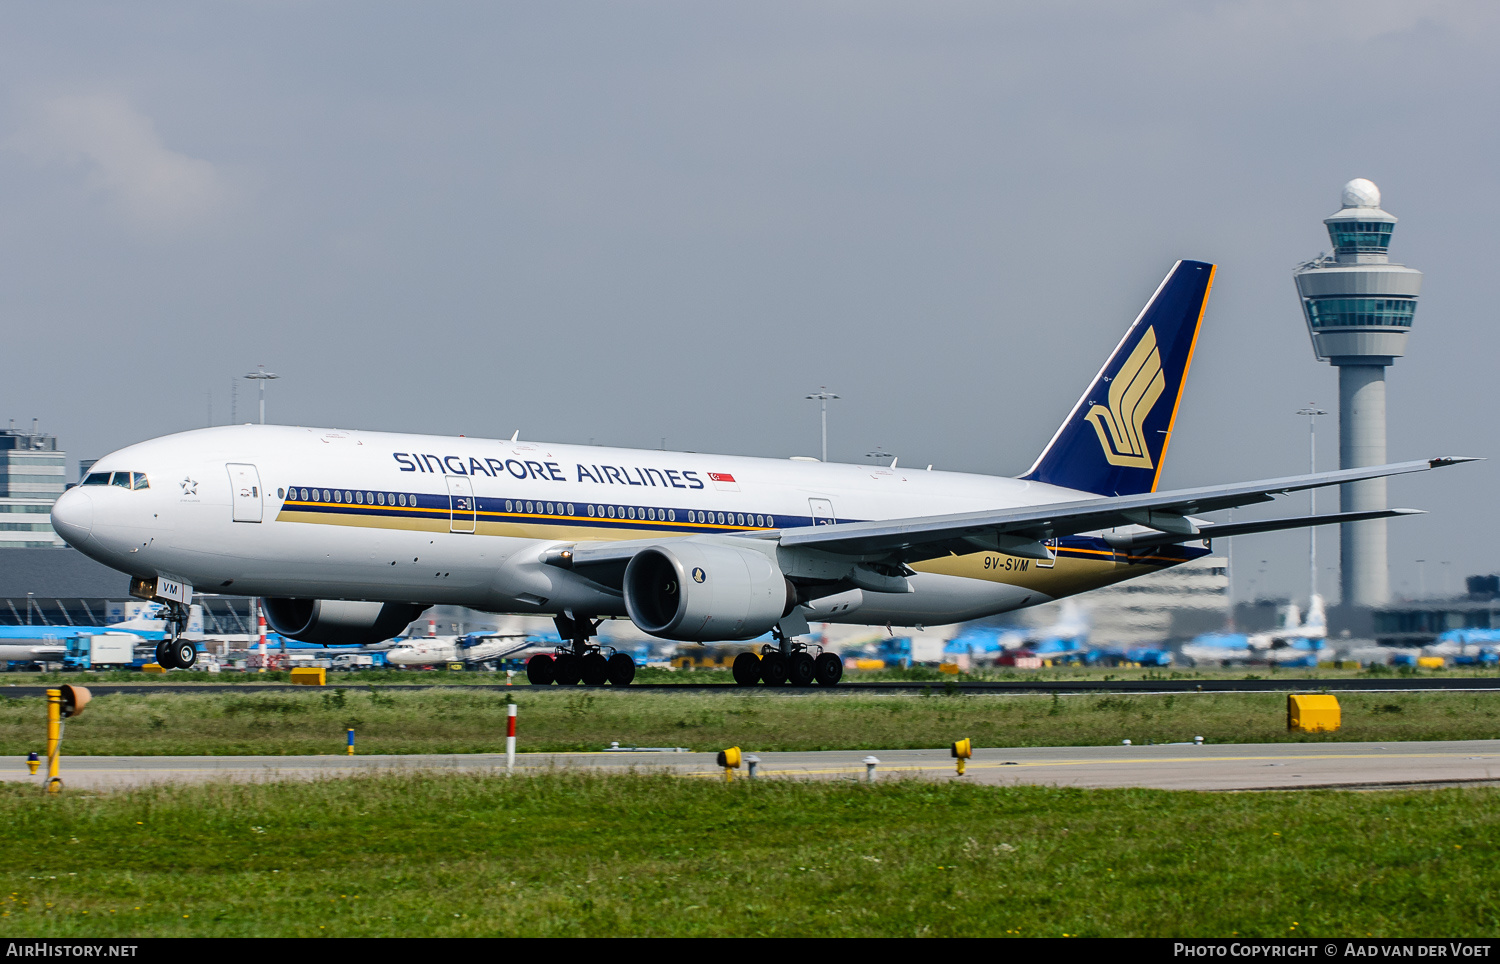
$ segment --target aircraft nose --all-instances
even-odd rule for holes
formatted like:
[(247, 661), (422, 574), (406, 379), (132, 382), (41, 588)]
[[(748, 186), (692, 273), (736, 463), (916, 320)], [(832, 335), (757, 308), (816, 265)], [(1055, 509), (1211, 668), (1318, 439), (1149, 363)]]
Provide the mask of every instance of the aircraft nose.
[(54, 529), (66, 542), (76, 547), (87, 541), (91, 533), (94, 517), (94, 508), (91, 494), (76, 487), (64, 492), (55, 502), (51, 511), (51, 522)]

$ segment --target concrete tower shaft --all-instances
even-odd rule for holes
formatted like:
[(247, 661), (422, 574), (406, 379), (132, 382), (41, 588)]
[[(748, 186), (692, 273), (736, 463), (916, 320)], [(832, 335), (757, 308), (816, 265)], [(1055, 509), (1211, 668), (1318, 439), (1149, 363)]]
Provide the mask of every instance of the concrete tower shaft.
[[(1339, 368), (1340, 468), (1355, 468), (1386, 462), (1385, 368), (1404, 355), (1421, 285), (1422, 272), (1388, 261), (1388, 247), (1397, 219), (1380, 208), (1380, 194), (1373, 182), (1360, 178), (1345, 184), (1340, 210), (1324, 220), (1334, 251), (1299, 266), (1293, 273), (1316, 357)], [(1390, 600), (1385, 520), (1345, 524), (1341, 528), (1341, 602), (1363, 606), (1382, 605)], [(1385, 479), (1378, 479), (1341, 486), (1341, 509), (1345, 512), (1387, 508)]]
[[(1386, 464), (1386, 386), (1384, 365), (1346, 365), (1339, 366), (1340, 468)], [(1361, 605), (1379, 605), (1389, 601), (1389, 588), (1386, 520), (1342, 524), (1340, 533), (1341, 563), (1341, 599)], [(1342, 511), (1376, 510), (1388, 507), (1386, 479), (1380, 478), (1340, 486), (1340, 507)]]

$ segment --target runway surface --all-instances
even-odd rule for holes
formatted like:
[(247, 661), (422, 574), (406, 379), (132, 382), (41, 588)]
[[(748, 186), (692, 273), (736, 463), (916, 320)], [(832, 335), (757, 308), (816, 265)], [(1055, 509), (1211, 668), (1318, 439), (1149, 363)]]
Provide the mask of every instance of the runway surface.
[[(760, 753), (760, 779), (866, 779), (865, 756), (878, 758), (877, 778), (959, 779), (987, 785), (1039, 784), (1078, 787), (1148, 787), (1179, 790), (1271, 790), (1500, 784), (1500, 741), (1456, 741), (1452, 742), (1125, 746), (1009, 749), (978, 747), (960, 779), (946, 750), (835, 751)], [(61, 769), (66, 788), (113, 789), (156, 783), (220, 780), (261, 781), (328, 778), (357, 773), (432, 770), (504, 773), (504, 754), (475, 755), (194, 757), (64, 756)], [(668, 772), (688, 778), (723, 779), (713, 753), (639, 752), (517, 754), (516, 771), (523, 774), (550, 770), (582, 769), (606, 772)], [(0, 772), (0, 779), (41, 783), (41, 776), (29, 776), (20, 759)]]
[[(632, 684), (628, 691), (695, 693), (805, 695), (836, 693), (888, 693), (1049, 694), (1132, 693), (1137, 694), (1253, 692), (1418, 692), (1463, 691), (1500, 692), (1500, 677), (1403, 677), (1318, 678), (1284, 677), (1245, 679), (1082, 680), (1074, 681), (1038, 680), (898, 682), (869, 682), (845, 681), (833, 687), (812, 686), (742, 687), (729, 683)], [(315, 689), (307, 686), (254, 683), (90, 683), (82, 681), (95, 697), (115, 693), (156, 694), (207, 694), (268, 692)], [(383, 683), (343, 682), (332, 676), (327, 688), (375, 688), (396, 691), (455, 689), (500, 694), (532, 691), (530, 686), (509, 687), (498, 683)], [(19, 698), (44, 696), (48, 686), (0, 684), (0, 696)], [(613, 686), (589, 688), (578, 686), (571, 689), (615, 691)], [(564, 688), (549, 685), (549, 693)]]

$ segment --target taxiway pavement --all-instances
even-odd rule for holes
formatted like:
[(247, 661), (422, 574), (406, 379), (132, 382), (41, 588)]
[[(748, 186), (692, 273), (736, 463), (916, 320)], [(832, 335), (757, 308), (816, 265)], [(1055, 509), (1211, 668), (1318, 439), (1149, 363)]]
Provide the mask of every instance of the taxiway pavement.
[[(1303, 743), (1240, 745), (1179, 745), (1031, 748), (976, 748), (961, 779), (947, 750), (758, 752), (760, 779), (866, 779), (865, 756), (878, 758), (877, 779), (959, 779), (987, 785), (1038, 784), (1077, 787), (1147, 787), (1178, 790), (1270, 790), (1500, 784), (1500, 740), (1407, 743)], [(65, 787), (101, 790), (162, 783), (220, 780), (255, 781), (331, 778), (363, 773), (427, 770), (504, 773), (504, 754), (429, 755), (296, 756), (64, 756), (61, 769)], [(516, 773), (579, 769), (607, 772), (667, 772), (689, 778), (723, 778), (712, 752), (599, 752), (595, 753), (521, 753), (516, 757)], [(0, 779), (41, 783), (46, 772), (31, 777), (20, 759), (0, 772)], [(748, 778), (742, 767), (735, 779)]]

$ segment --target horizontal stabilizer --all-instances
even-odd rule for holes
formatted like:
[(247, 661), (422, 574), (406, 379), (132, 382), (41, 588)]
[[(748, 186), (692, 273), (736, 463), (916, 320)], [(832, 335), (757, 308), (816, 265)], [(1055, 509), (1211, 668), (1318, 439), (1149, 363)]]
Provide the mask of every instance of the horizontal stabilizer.
[[(1002, 534), (1041, 542), (1064, 535), (1106, 530), (1150, 520), (1150, 524), (1186, 529), (1170, 520), (1270, 501), (1289, 493), (1371, 479), (1423, 472), (1472, 459), (1427, 459), (1231, 484), (1109, 498), (1098, 498), (956, 514), (802, 527), (780, 530), (776, 537), (782, 548), (804, 547), (870, 559), (891, 559), (908, 562), (974, 551), (976, 543)], [(1254, 531), (1225, 523), (1221, 526), (1200, 525), (1201, 532), (1192, 536), (1161, 531), (1140, 535), (1160, 538), (1162, 545), (1210, 536), (1210, 529), (1221, 535)], [(1341, 515), (1317, 517), (1328, 522), (1360, 521)], [(1299, 520), (1293, 527), (1326, 523)], [(1382, 510), (1394, 515), (1410, 510)]]

